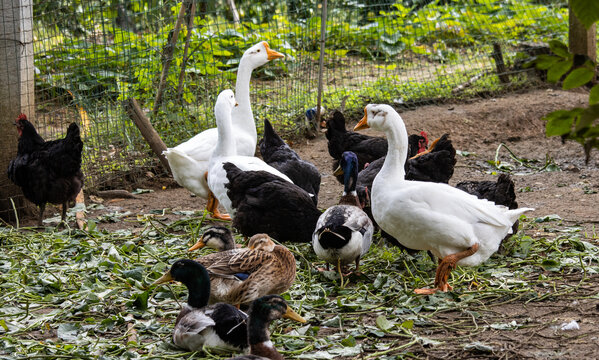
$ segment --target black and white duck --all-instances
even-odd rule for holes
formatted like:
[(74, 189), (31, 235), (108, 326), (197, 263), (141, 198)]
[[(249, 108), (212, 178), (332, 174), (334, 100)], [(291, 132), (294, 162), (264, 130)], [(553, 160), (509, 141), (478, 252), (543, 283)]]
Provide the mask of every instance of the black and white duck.
[(230, 304), (220, 303), (208, 305), (210, 294), (210, 278), (205, 268), (199, 263), (192, 260), (182, 259), (175, 262), (167, 272), (151, 285), (156, 285), (172, 281), (182, 282), (188, 288), (188, 299), (176, 319), (173, 334), (173, 342), (179, 347), (191, 351), (201, 350), (204, 346), (217, 349), (241, 351), (246, 350), (248, 346), (247, 337), (247, 315)]
[(342, 155), (336, 175), (342, 173), (344, 177), (344, 190), (338, 204), (327, 209), (319, 218), (312, 239), (313, 248), (317, 256), (321, 259), (336, 265), (342, 279), (341, 266), (350, 263), (355, 262), (358, 272), (360, 258), (366, 254), (370, 247), (374, 230), (373, 224), (369, 217), (362, 209), (356, 193), (356, 185), (358, 173), (358, 157), (352, 152), (346, 151)]
[(272, 321), (282, 318), (286, 318), (303, 323), (307, 322), (301, 316), (291, 309), (283, 298), (277, 295), (267, 295), (256, 300), (250, 305), (249, 314), (247, 338), (250, 348), (250, 354), (236, 357), (229, 360), (284, 360), (284, 358), (277, 350), (270, 339), (269, 326)]
[(236, 244), (234, 240), (233, 235), (230, 229), (224, 226), (211, 226), (210, 228), (206, 229), (200, 238), (188, 251), (192, 251), (201, 248), (206, 247), (214, 249), (218, 251), (225, 251), (229, 250), (236, 249)]

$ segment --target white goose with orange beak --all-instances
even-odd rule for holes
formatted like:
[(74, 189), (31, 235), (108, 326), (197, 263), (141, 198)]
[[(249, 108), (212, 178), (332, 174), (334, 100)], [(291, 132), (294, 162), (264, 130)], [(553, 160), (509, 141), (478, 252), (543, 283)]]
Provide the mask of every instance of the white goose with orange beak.
[[(231, 218), (226, 214), (221, 214), (218, 209), (218, 202), (211, 193), (206, 180), (210, 158), (218, 142), (218, 132), (215, 127), (202, 132), (185, 142), (173, 148), (168, 148), (164, 153), (169, 163), (174, 179), (182, 186), (201, 198), (208, 199), (207, 209), (212, 213), (215, 218), (229, 220)], [(262, 41), (245, 51), (240, 61), (237, 74), (235, 97), (239, 105), (231, 113), (232, 125), (234, 129), (234, 138), (237, 155), (246, 156), (254, 156), (257, 142), (257, 132), (250, 102), (250, 81), (253, 70), (267, 63), (271, 60), (285, 57), (283, 55), (271, 49), (266, 41)]]
[(447, 281), (451, 271), (456, 265), (475, 266), (487, 260), (498, 248), (503, 238), (512, 231), (512, 225), (522, 213), (535, 209), (523, 208), (512, 210), (489, 201), (480, 199), (448, 184), (405, 180), (404, 164), (407, 156), (408, 135), (402, 118), (391, 106), (382, 104), (368, 104), (365, 109), (365, 115), (353, 130), (358, 130), (370, 127), (385, 132), (389, 144), (386, 159), (372, 186), (371, 199), (372, 214), (379, 226), (405, 246), (412, 249), (431, 251), (439, 260), (434, 284), (435, 288), (414, 290), (419, 294), (431, 294), (439, 290), (444, 291), (453, 290)]

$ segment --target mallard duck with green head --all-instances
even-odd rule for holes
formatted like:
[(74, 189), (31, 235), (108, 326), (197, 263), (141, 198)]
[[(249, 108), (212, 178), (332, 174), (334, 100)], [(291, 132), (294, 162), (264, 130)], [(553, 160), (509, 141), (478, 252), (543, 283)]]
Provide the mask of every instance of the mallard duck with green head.
[(220, 303), (208, 305), (210, 294), (210, 278), (204, 266), (192, 260), (183, 259), (175, 262), (167, 272), (151, 285), (156, 285), (174, 281), (182, 282), (188, 288), (188, 299), (176, 319), (173, 334), (173, 341), (178, 347), (192, 351), (201, 350), (204, 346), (226, 350), (244, 351), (248, 346), (246, 335), (247, 331), (247, 315), (230, 304)]

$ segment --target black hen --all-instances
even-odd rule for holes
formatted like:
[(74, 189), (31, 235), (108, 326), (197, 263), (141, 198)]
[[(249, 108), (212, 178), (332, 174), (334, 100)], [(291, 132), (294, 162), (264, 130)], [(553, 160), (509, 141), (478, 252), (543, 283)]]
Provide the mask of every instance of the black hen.
[[(455, 187), (468, 193), (476, 196), (481, 199), (485, 199), (493, 202), (498, 205), (502, 205), (512, 209), (518, 208), (518, 204), (516, 200), (515, 186), (510, 176), (506, 174), (500, 174), (497, 179), (497, 181), (466, 181), (458, 183)], [(512, 229), (514, 234), (517, 232), (519, 222), (517, 220), (513, 225)]]
[(263, 160), (269, 165), (273, 167), (289, 177), (296, 185), (313, 195), (312, 199), (315, 205), (317, 204), (319, 191), (321, 180), (321, 176), (317, 168), (311, 163), (301, 159), (294, 150), (291, 149), (276, 133), (268, 120), (264, 120), (264, 135), (259, 145), (260, 150)]
[[(343, 152), (348, 151), (354, 152), (358, 158), (358, 169), (363, 169), (365, 165), (386, 155), (388, 146), (386, 139), (381, 137), (374, 137), (351, 131), (347, 131), (345, 127), (345, 116), (339, 111), (335, 111), (331, 119), (327, 120), (327, 126), (326, 137), (328, 141), (328, 149), (329, 153), (335, 160), (333, 165), (333, 169), (337, 168)], [(337, 178), (342, 184), (343, 178)]]
[(452, 142), (449, 138), (449, 134), (444, 134), (432, 143), (429, 150), (420, 153), (408, 159), (406, 163), (406, 180), (431, 182), (448, 183), (453, 174), (456, 161), (456, 151), (452, 144)]
[(510, 209), (516, 209), (518, 206), (516, 199), (515, 186), (510, 176), (506, 174), (500, 174), (497, 179), (497, 181), (466, 181), (458, 183), (455, 187), (478, 197), (479, 198), (488, 200), (494, 202), (498, 205), (502, 205), (507, 207)]
[[(434, 141), (429, 150), (421, 151), (422, 147), (418, 145), (421, 141), (422, 136), (414, 135), (409, 135), (408, 158), (404, 166), (406, 173), (406, 179), (410, 180), (432, 182), (440, 182), (447, 183), (453, 174), (456, 161), (455, 157), (456, 153), (448, 134), (444, 134), (442, 137)], [(382, 167), (386, 156), (372, 162), (358, 174), (357, 190), (360, 202), (366, 206), (370, 206), (367, 200), (367, 189), (371, 189), (374, 179)]]
[(227, 173), (227, 194), (235, 211), (233, 226), (239, 230), (243, 235), (249, 237), (259, 233), (265, 233), (280, 241), (303, 242), (311, 242), (311, 236), (321, 212), (317, 209), (310, 195), (298, 186), (265, 171), (243, 171), (231, 163), (225, 163), (223, 167)]
[(22, 113), (15, 122), (19, 135), (17, 155), (9, 164), (7, 172), (9, 179), (21, 188), (25, 197), (39, 207), (40, 211), (38, 223), (41, 227), (46, 203), (62, 204), (62, 220), (65, 220), (68, 203), (74, 201), (83, 185), (83, 174), (81, 170), (81, 157), (83, 146), (80, 136), (79, 127), (74, 122), (69, 126), (65, 138), (51, 141), (44, 141), (33, 126)]

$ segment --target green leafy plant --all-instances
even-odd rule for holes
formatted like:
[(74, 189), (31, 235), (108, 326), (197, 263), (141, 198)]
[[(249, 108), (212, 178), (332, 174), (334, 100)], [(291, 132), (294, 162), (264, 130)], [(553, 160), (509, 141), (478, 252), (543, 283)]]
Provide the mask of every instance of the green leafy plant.
[[(574, 140), (582, 145), (585, 153), (585, 161), (588, 165), (592, 148), (599, 148), (599, 83), (591, 88), (589, 95), (589, 103), (587, 107), (577, 107), (570, 110), (558, 110), (548, 114), (543, 118), (547, 121), (546, 130), (546, 136), (561, 136), (563, 140)], [(597, 64), (593, 61), (587, 59), (582, 65), (576, 65), (578, 57), (570, 52), (565, 44), (557, 40), (553, 40), (549, 42), (552, 54), (538, 56), (532, 63), (539, 69), (547, 71), (547, 80), (556, 83), (563, 78), (562, 89), (567, 90), (583, 86), (592, 81), (595, 77)], [(571, 0), (571, 6), (577, 16), (587, 28), (599, 19), (599, 4), (591, 0)]]

